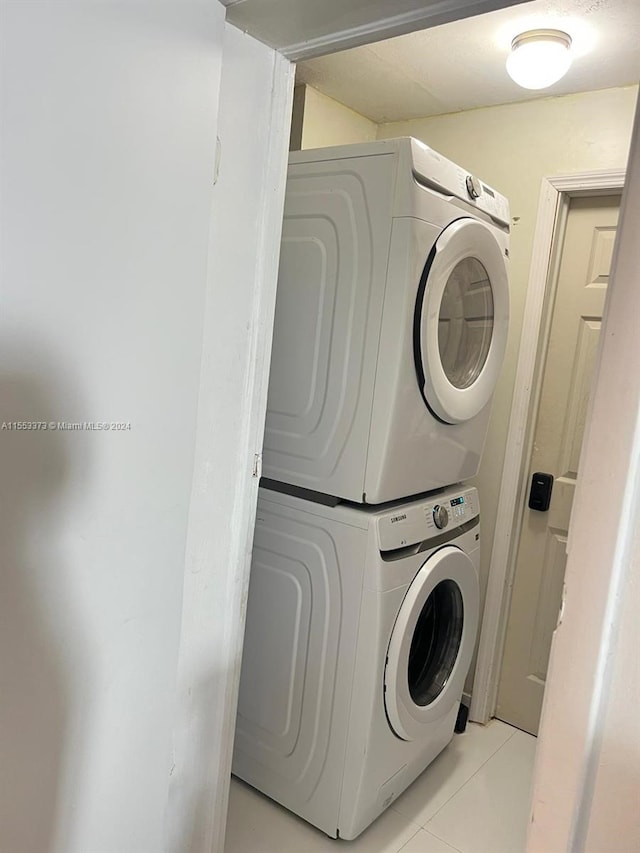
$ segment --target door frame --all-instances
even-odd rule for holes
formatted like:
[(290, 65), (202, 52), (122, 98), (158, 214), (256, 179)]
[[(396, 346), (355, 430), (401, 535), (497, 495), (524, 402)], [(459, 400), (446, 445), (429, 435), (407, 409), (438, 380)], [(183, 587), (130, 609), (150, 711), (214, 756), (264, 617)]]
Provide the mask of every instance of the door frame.
[(601, 170), (542, 178), (538, 212), (523, 320), (523, 326), (501, 482), (495, 529), (469, 719), (486, 724), (495, 712), (499, 679), (515, 570), (516, 555), (520, 534), (528, 481), (528, 464), (533, 438), (533, 422), (539, 403), (544, 355), (548, 338), (554, 294), (557, 283), (557, 270), (571, 198), (604, 195), (623, 190), (625, 170)]
[[(180, 648), (177, 670), (173, 749), (166, 820), (166, 850), (182, 853), (223, 853), (250, 563), (259, 483), (282, 220), (295, 67), (285, 57), (225, 22), (218, 119), (218, 149), (211, 214), (206, 303), (203, 307), (202, 355), (191, 496), (186, 544)], [(246, 132), (247, 122), (260, 124), (261, 134)], [(246, 235), (240, 252), (232, 234)]]

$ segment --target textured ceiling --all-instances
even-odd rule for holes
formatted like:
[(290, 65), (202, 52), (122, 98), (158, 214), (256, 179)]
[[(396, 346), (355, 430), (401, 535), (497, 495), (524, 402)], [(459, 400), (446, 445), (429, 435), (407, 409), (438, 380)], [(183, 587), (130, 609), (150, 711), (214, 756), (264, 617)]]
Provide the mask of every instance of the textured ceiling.
[[(297, 78), (378, 123), (429, 116), (480, 107), (632, 84), (640, 80), (640, 0), (534, 0), (529, 3), (458, 21), (324, 57), (299, 63)], [(524, 30), (541, 27), (563, 29), (572, 36), (574, 60), (566, 77), (546, 90), (532, 92), (519, 88), (507, 75), (505, 65), (512, 38)]]
[(388, 38), (417, 30), (422, 27), (432, 26), (524, 2), (524, 0), (220, 0), (227, 8), (227, 21), (276, 49), (292, 60), (299, 60), (324, 55), (330, 50), (344, 49), (370, 43), (374, 39)]

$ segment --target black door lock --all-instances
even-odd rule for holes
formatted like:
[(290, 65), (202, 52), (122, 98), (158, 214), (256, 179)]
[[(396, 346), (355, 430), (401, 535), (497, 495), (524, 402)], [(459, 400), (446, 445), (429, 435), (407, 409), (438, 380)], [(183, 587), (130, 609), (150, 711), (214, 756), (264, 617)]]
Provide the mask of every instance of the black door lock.
[(554, 477), (550, 474), (541, 472), (537, 472), (532, 475), (528, 504), (529, 508), (539, 511), (544, 512), (548, 511), (550, 504)]

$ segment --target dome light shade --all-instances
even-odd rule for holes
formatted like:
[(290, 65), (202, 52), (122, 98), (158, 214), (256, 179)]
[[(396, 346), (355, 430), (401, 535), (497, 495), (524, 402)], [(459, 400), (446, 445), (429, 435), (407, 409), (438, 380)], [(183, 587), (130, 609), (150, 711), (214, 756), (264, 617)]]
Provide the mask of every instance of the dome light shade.
[(507, 70), (512, 79), (523, 88), (532, 89), (543, 89), (560, 80), (568, 70), (571, 64), (571, 56), (570, 52), (571, 38), (567, 33), (559, 30), (531, 30), (516, 36), (512, 42), (512, 51), (507, 60)]

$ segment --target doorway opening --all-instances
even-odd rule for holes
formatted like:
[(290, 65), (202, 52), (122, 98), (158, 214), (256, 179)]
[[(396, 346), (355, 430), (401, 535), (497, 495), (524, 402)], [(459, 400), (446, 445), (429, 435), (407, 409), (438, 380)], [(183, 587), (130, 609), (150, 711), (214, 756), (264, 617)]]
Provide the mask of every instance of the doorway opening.
[[(520, 502), (522, 507), (518, 538), (513, 537), (514, 559), (512, 591), (494, 715), (532, 734), (537, 734), (553, 633), (561, 614), (564, 575), (570, 519), (607, 291), (621, 195), (571, 197), (555, 232), (552, 254), (556, 259), (549, 287), (534, 388), (534, 409), (528, 423), (528, 459)], [(532, 499), (532, 490), (539, 481), (548, 492), (543, 502)]]
[[(442, 148), (442, 146), (439, 147)], [(458, 158), (459, 160), (461, 159), (459, 158)], [(446, 152), (445, 151), (445, 153), (446, 153)]]

